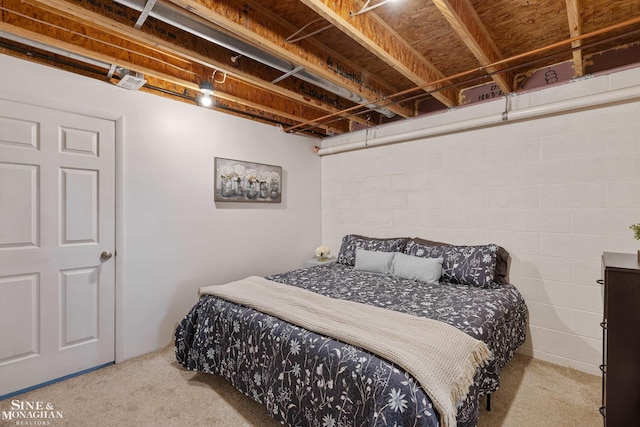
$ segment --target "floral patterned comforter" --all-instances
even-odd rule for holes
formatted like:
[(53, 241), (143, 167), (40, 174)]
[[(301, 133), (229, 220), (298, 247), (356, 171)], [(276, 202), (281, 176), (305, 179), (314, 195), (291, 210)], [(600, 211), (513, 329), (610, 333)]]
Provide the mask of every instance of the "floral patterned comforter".
[[(303, 329), (257, 311), (210, 296), (203, 296), (183, 319), (176, 330), (176, 356), (179, 363), (187, 369), (223, 375), (240, 391), (266, 406), (272, 416), (290, 426), (438, 426), (438, 417), (429, 398), (412, 376), (403, 370), (367, 351)], [(267, 277), (271, 280), (307, 289), (330, 297), (350, 300), (443, 321), (486, 343), (493, 354), (492, 361), (476, 373), (476, 380), (465, 400), (458, 405), (458, 426), (473, 426), (477, 424), (479, 396), (496, 390), (499, 385), (499, 373), (525, 338), (527, 310), (523, 298), (513, 285), (506, 284), (490, 290), (446, 283), (431, 285), (379, 274), (363, 272), (341, 263), (292, 271)]]

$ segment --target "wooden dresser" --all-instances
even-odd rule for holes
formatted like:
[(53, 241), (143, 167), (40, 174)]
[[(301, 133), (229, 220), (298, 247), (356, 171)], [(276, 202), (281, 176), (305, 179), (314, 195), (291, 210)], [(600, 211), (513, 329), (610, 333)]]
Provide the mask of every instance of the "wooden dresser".
[(604, 312), (603, 329), (603, 362), (601, 366), (603, 382), (601, 413), (604, 417), (604, 426), (609, 427), (619, 427), (640, 426), (640, 265), (637, 254), (603, 253)]

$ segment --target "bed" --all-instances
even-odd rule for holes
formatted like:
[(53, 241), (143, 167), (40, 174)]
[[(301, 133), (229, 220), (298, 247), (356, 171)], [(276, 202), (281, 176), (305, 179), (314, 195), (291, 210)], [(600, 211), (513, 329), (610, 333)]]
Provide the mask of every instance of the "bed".
[[(304, 425), (329, 427), (350, 426), (475, 426), (478, 422), (479, 398), (498, 389), (500, 372), (525, 340), (527, 309), (521, 294), (508, 280), (508, 253), (498, 245), (457, 246), (415, 238), (380, 239), (348, 234), (343, 239), (336, 263), (300, 269), (266, 277), (265, 281), (295, 293), (306, 292), (326, 298), (339, 308), (338, 301), (359, 307), (364, 306), (443, 325), (486, 347), (491, 354), (473, 368), (471, 378), (464, 385), (464, 394), (455, 396), (454, 423), (442, 408), (440, 394), (429, 393), (424, 374), (417, 375), (400, 360), (393, 359), (389, 354), (352, 344), (348, 338), (320, 329), (321, 333), (288, 321), (286, 309), (277, 315), (270, 314), (267, 305), (233, 302), (231, 298), (201, 293), (201, 297), (177, 327), (175, 335), (176, 359), (186, 369), (221, 375), (244, 394), (263, 404), (274, 418), (290, 426)], [(435, 351), (421, 351), (423, 365), (437, 364)], [(234, 282), (228, 289), (239, 289)]]

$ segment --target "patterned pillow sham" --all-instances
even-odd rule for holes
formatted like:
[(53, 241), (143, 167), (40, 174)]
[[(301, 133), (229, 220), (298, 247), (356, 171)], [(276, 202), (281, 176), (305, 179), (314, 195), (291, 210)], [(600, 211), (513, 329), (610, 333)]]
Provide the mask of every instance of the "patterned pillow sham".
[(499, 285), (494, 281), (498, 248), (495, 244), (472, 246), (426, 246), (418, 243), (414, 243), (407, 246), (405, 253), (415, 256), (433, 258), (443, 258), (442, 275), (442, 281), (457, 284), (463, 284), (483, 288), (494, 288)]
[(340, 250), (337, 257), (337, 263), (353, 266), (355, 265), (356, 249), (363, 249), (372, 251), (389, 252), (402, 252), (409, 238), (374, 238), (353, 234), (343, 236)]
[[(503, 284), (509, 283), (509, 261), (510, 255), (508, 251), (501, 246), (497, 246), (496, 265), (494, 275), (494, 280), (496, 283)], [(414, 245), (419, 244), (425, 246), (455, 246), (448, 243), (439, 242), (418, 238), (412, 238), (407, 243), (404, 253), (408, 253)]]

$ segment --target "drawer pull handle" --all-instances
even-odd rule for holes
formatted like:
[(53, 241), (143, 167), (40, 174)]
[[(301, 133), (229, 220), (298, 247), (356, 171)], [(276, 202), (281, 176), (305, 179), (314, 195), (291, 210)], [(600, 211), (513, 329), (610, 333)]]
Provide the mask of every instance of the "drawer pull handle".
[(604, 373), (606, 373), (606, 364), (601, 364), (600, 366), (599, 364), (599, 369)]
[(607, 329), (607, 323), (608, 322), (604, 321), (600, 323), (601, 328), (606, 329)]
[(604, 284), (604, 280), (603, 279), (599, 279), (595, 281), (597, 282), (595, 283), (601, 284), (599, 285), (603, 285)]
[(599, 411), (600, 413), (603, 417), (607, 415), (605, 415), (606, 410), (605, 406), (603, 406), (599, 408)]

